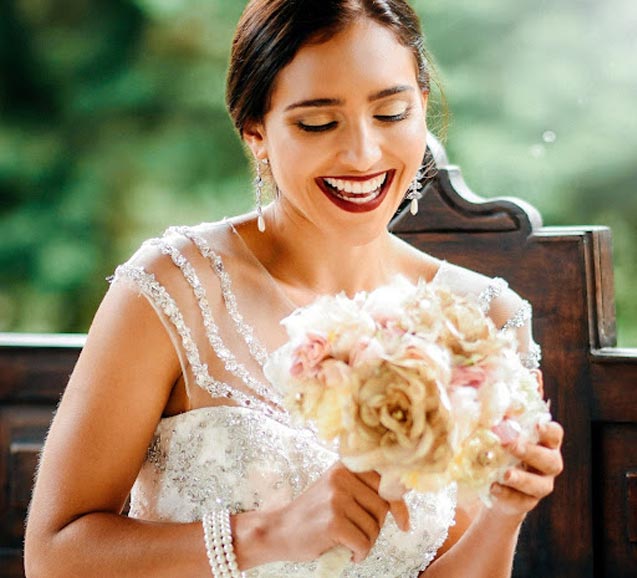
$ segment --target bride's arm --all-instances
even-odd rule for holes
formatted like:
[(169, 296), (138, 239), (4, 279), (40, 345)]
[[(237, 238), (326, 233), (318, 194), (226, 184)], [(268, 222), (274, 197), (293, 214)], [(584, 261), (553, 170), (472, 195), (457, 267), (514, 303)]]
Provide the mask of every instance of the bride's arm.
[[(41, 459), (26, 529), (25, 564), (28, 578), (57, 577), (115, 576), (119, 578), (211, 576), (201, 523), (159, 523), (133, 519), (121, 514), (154, 432), (181, 369), (171, 341), (150, 303), (122, 284), (115, 283), (102, 303), (52, 424)], [(332, 468), (298, 498), (278, 511), (242, 513), (232, 517), (233, 543), (241, 569), (277, 560), (310, 561), (335, 545), (343, 544), (353, 551), (356, 562), (364, 558), (374, 544), (390, 505), (378, 496), (379, 477), (373, 473), (353, 474), (340, 464)]]
[[(521, 465), (511, 470), (509, 478), (501, 484), (494, 484), (494, 505), (491, 509), (479, 507), (471, 512), (457, 510), (456, 525), (450, 529), (449, 536), (433, 563), (420, 575), (425, 578), (507, 578), (511, 576), (514, 555), (520, 529), (527, 513), (533, 509), (541, 499), (552, 492), (555, 478), (564, 469), (560, 449), (564, 432), (559, 424), (553, 422), (540, 429), (538, 444), (512, 443), (507, 449), (522, 461)], [(531, 363), (538, 362), (534, 357), (536, 349), (531, 330), (530, 309), (524, 316), (520, 315), (528, 305), (512, 291), (507, 291), (503, 296), (495, 301), (489, 313), (497, 326), (504, 327), (510, 326), (516, 335), (522, 359), (527, 358)], [(539, 385), (543, 392), (542, 375), (538, 369), (537, 373)], [(510, 323), (520, 317), (521, 323)]]
[(164, 524), (139, 521), (120, 515), (134, 480), (144, 459), (150, 440), (180, 371), (179, 363), (169, 338), (150, 304), (122, 284), (114, 284), (97, 314), (86, 343), (55, 416), (43, 451), (26, 529), (25, 564), (28, 577), (58, 576), (68, 578), (75, 576), (150, 576), (205, 575), (210, 573), (205, 553), (201, 524)]
[(552, 422), (540, 428), (540, 438), (538, 444), (527, 444), (515, 443), (507, 449), (522, 461), (523, 467), (514, 468), (502, 485), (496, 483), (493, 490), (494, 504), (491, 508), (482, 507), (473, 520), (460, 510), (456, 526), (452, 528), (449, 538), (436, 559), (421, 575), (426, 578), (462, 578), (468, 576), (475, 578), (510, 578), (514, 554), (520, 528), (527, 513), (533, 509), (541, 499), (552, 492), (555, 478), (562, 471), (563, 465), (560, 449), (564, 432), (559, 424)]

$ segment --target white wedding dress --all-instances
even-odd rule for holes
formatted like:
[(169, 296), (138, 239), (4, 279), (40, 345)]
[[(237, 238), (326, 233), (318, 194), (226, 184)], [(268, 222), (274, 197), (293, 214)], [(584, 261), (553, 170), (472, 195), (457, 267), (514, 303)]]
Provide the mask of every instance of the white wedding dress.
[[(154, 307), (170, 335), (181, 363), (191, 410), (160, 420), (131, 494), (129, 516), (147, 520), (186, 522), (200, 520), (206, 511), (223, 506), (235, 512), (279, 507), (295, 498), (337, 460), (336, 454), (319, 442), (312, 431), (291, 424), (275, 389), (268, 385), (261, 370), (268, 352), (283, 344), (286, 336), (278, 322), (295, 308), (245, 244), (236, 228), (228, 221), (168, 230), (161, 238), (148, 240), (127, 263), (117, 268), (112, 282), (129, 284), (134, 292), (144, 295)], [(399, 531), (390, 514), (371, 553), (362, 563), (348, 565), (342, 576), (365, 578), (415, 577), (431, 563), (454, 521), (455, 489), (450, 487), (434, 494), (409, 493), (406, 498), (410, 510), (411, 528), (408, 532)], [(502, 330), (517, 330), (526, 365), (537, 366), (540, 353), (529, 332), (530, 307), (506, 287), (504, 281), (490, 279), (444, 262), (433, 280), (461, 292), (474, 294), (485, 310), (495, 311), (500, 319), (508, 319)], [(246, 571), (248, 578), (305, 578), (313, 575), (317, 563), (275, 562)]]

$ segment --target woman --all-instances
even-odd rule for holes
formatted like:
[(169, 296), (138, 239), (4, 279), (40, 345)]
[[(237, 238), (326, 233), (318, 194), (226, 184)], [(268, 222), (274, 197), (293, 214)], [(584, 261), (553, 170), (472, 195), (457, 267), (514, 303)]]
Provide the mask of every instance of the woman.
[[(388, 222), (405, 196), (417, 200), (419, 191), (413, 184), (425, 152), (428, 75), (417, 18), (403, 0), (252, 0), (242, 16), (234, 39), (226, 99), (237, 129), (255, 159), (258, 202), (266, 179), (276, 188), (276, 200), (266, 208), (219, 223), (171, 229), (161, 238), (148, 241), (128, 263), (119, 268), (95, 319), (48, 436), (34, 493), (26, 536), (26, 567), (28, 576), (239, 576), (311, 576), (318, 556), (342, 544), (354, 553), (345, 576), (509, 577), (518, 530), (527, 512), (552, 490), (554, 477), (561, 471), (561, 427), (551, 423), (540, 432), (540, 443), (509, 448), (523, 463), (493, 488), (494, 507), (473, 512), (456, 509), (453, 487), (432, 495), (405, 495), (405, 500), (389, 504), (378, 495), (378, 474), (351, 474), (307, 432), (291, 428), (275, 391), (264, 380), (261, 367), (268, 353), (286, 341), (279, 320), (322, 294), (368, 290), (389, 282), (396, 274), (442, 282), (463, 293), (478, 293), (489, 303), (494, 322), (518, 333), (520, 352), (531, 366), (538, 364), (523, 301), (502, 284), (420, 253), (387, 232)], [(130, 515), (121, 515), (131, 492)]]

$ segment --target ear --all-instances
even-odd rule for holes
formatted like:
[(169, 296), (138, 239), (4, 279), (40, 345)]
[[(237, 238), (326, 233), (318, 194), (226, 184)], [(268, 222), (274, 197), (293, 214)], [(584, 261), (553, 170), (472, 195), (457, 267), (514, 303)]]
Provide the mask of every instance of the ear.
[(429, 97), (429, 91), (424, 89), (421, 93), (421, 98), (423, 114), (425, 134), (428, 136), (428, 118), (427, 109)]
[(267, 144), (267, 140), (263, 124), (259, 122), (251, 122), (246, 124), (243, 130), (242, 135), (243, 140), (250, 149), (252, 153), (257, 160), (262, 160), (268, 157)]
[(421, 93), (423, 107), (423, 111), (426, 113), (427, 112), (427, 108), (429, 96), (429, 91), (424, 89)]

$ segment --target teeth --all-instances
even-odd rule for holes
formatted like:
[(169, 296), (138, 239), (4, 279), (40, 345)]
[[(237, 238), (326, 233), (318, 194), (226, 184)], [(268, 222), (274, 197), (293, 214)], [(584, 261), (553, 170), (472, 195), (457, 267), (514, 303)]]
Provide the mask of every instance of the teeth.
[(367, 195), (354, 197), (342, 195), (338, 193), (335, 193), (336, 196), (351, 203), (358, 204), (364, 204), (374, 199), (378, 195), (380, 191), (375, 191)]
[[(388, 173), (384, 173), (367, 181), (351, 181), (342, 179), (328, 178), (324, 178), (325, 182), (338, 191), (352, 195), (364, 195), (369, 196), (369, 194), (374, 192), (382, 186)], [(347, 198), (353, 202), (356, 202), (356, 199)]]

